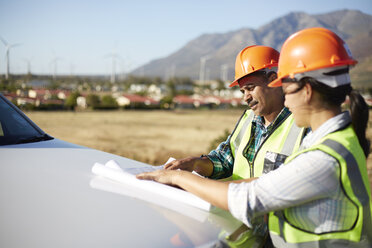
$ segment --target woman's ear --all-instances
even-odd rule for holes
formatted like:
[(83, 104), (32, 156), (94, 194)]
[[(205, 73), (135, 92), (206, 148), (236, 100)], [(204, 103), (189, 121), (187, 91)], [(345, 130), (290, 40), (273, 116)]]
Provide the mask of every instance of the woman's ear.
[(306, 83), (304, 87), (304, 89), (305, 99), (304, 99), (306, 103), (310, 103), (310, 102), (313, 98), (313, 94), (314, 92), (310, 84), (308, 83)]

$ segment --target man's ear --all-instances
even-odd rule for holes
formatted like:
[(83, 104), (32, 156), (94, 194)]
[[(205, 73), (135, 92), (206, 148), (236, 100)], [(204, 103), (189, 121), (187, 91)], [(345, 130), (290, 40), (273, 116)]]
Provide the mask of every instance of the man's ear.
[(272, 72), (270, 73), (269, 73), (268, 77), (268, 81), (271, 82), (276, 79), (277, 79), (277, 73), (276, 72)]

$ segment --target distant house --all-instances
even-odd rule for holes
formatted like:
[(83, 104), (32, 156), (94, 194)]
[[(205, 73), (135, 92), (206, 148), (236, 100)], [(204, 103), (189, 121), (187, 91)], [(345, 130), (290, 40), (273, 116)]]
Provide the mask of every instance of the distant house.
[(23, 90), (19, 89), (14, 93), (10, 93), (4, 94), (5, 97), (16, 104), (22, 108), (24, 107), (28, 108), (31, 106), (35, 107), (39, 109), (63, 109), (64, 107), (64, 100), (62, 99), (54, 99), (50, 98), (51, 94), (51, 92), (50, 91), (42, 90), (41, 91), (37, 90)]
[(204, 101), (201, 99), (196, 99), (196, 97), (192, 97), (187, 95), (178, 95), (173, 98), (173, 103), (174, 103), (176, 108), (181, 108), (186, 109), (197, 108), (204, 104)]
[(70, 91), (64, 90), (58, 90), (55, 92), (57, 96), (59, 99), (66, 100), (66, 99), (71, 93)]
[(37, 98), (23, 97), (20, 96), (16, 98), (16, 101), (17, 105), (22, 107), (23, 106), (28, 105), (32, 105), (38, 107), (41, 103), (41, 99), (39, 98)]
[(72, 93), (70, 91), (62, 90), (56, 90), (38, 89), (30, 89), (28, 92), (28, 97), (33, 98), (41, 98), (46, 100), (48, 99), (52, 99), (53, 97), (64, 100)]
[(138, 108), (145, 107), (155, 107), (159, 105), (159, 101), (157, 101), (149, 97), (137, 95), (135, 94), (123, 94), (119, 96), (116, 99), (117, 102), (120, 107)]
[(17, 99), (17, 94), (13, 93), (5, 93), (3, 94), (8, 100), (14, 102), (12, 101)]
[(202, 96), (196, 95), (192, 96), (184, 95), (178, 95), (173, 98), (173, 103), (175, 104), (175, 108), (180, 108), (187, 109), (203, 107), (214, 108), (222, 108), (235, 107), (243, 104), (243, 102), (241, 98), (224, 98), (216, 96), (211, 95), (207, 96)]
[(243, 98), (225, 98), (217, 96), (212, 95), (208, 96), (205, 96), (202, 98), (205, 105), (211, 108), (215, 107), (217, 108), (221, 108), (236, 107), (239, 105), (245, 104), (244, 103), (242, 99)]
[(219, 106), (221, 103), (222, 102), (225, 100), (221, 98), (216, 96), (204, 96), (203, 99), (204, 102), (209, 105), (214, 105)]
[(131, 84), (129, 90), (130, 92), (135, 93), (147, 91), (147, 85), (143, 84)]
[(63, 105), (64, 103), (65, 102), (61, 99), (50, 99), (44, 100), (45, 99), (41, 100), (41, 104), (48, 104)]
[(29, 92), (25, 89), (17, 89), (16, 92), (17, 97), (27, 97), (28, 93)]
[(76, 100), (77, 107), (84, 109), (88, 108), (87, 107), (87, 105), (86, 96), (80, 95), (82, 96), (78, 96)]
[(152, 99), (159, 100), (165, 95), (166, 89), (165, 85), (160, 85), (160, 86), (153, 84), (152, 84), (148, 87), (147, 92), (149, 96), (151, 96)]
[(238, 98), (233, 98), (229, 99), (230, 103), (233, 107), (237, 107), (237, 106), (246, 104), (242, 98), (240, 97), (236, 97)]

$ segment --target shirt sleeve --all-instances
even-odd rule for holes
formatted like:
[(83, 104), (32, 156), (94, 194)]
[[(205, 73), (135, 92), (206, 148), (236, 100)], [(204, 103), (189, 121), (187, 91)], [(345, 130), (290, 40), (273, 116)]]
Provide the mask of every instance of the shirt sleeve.
[(308, 202), (313, 200), (327, 197), (333, 194), (340, 187), (339, 176), (340, 171), (337, 160), (331, 156), (319, 150), (315, 150), (301, 154), (288, 163), (250, 183), (230, 183), (228, 191), (228, 207), (233, 216), (245, 223), (247, 226), (251, 226), (252, 220), (258, 216), (262, 215), (269, 212), (290, 207)]
[(213, 179), (217, 179), (226, 178), (232, 175), (233, 170), (234, 160), (230, 146), (230, 136), (228, 136), (227, 140), (219, 144), (219, 145), (216, 149), (211, 151), (207, 156), (212, 162), (213, 164), (213, 172), (211, 176), (209, 178)]

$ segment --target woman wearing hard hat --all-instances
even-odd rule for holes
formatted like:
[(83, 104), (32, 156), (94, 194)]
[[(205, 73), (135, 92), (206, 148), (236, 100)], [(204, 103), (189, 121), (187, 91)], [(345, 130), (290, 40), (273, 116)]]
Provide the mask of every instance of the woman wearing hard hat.
[[(357, 63), (352, 57), (350, 52), (343, 40), (330, 30), (322, 28), (310, 28), (299, 31), (288, 38), (283, 45), (279, 58), (278, 79), (271, 83), (271, 87), (282, 86), (285, 96), (285, 104), (292, 112), (298, 126), (311, 127), (312, 131), (303, 141), (299, 151), (288, 158), (283, 166), (253, 181), (236, 183), (226, 182), (218, 182), (198, 177), (184, 171), (159, 171), (154, 173), (138, 175), (139, 178), (150, 179), (169, 184), (177, 185), (209, 201), (216, 206), (229, 210), (234, 216), (250, 226), (253, 219), (258, 216), (269, 213), (268, 223), (271, 237), (275, 247), (372, 247), (371, 194), (366, 166), (366, 158), (369, 153), (369, 143), (365, 136), (368, 119), (368, 107), (360, 94), (352, 90), (349, 74), (349, 68)], [(342, 112), (341, 105), (348, 95), (350, 102), (351, 112)]]

